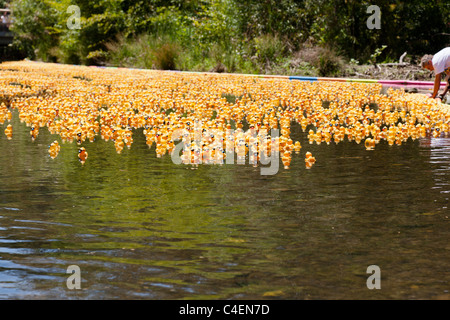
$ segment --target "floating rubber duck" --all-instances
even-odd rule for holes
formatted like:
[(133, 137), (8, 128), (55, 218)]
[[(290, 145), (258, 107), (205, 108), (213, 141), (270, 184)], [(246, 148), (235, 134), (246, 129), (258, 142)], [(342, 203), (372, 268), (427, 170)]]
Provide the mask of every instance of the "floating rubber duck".
[(9, 124), (4, 131), (6, 136), (8, 140), (11, 140), (13, 135), (13, 131), (12, 126), (13, 125)]
[(314, 165), (316, 161), (315, 157), (312, 156), (311, 152), (306, 152), (305, 157), (305, 164), (307, 169), (309, 169)]
[(84, 147), (80, 147), (82, 148), (79, 148), (78, 152), (78, 156), (79, 160), (83, 166), (85, 162), (88, 157), (88, 154)]
[(316, 135), (312, 129), (310, 129), (308, 133), (309, 144), (313, 144), (314, 140), (315, 142)]
[[(286, 151), (292, 157), (301, 151), (291, 140), (291, 125), (295, 123), (305, 132), (310, 143), (339, 143), (347, 139), (349, 143), (365, 143), (369, 148), (383, 140), (392, 145), (401, 145), (410, 138), (415, 139), (431, 136), (436, 139), (449, 134), (450, 120), (450, 108), (423, 95), (407, 93), (403, 90), (389, 88), (386, 94), (381, 94), (382, 84), (326, 82), (304, 83), (274, 79), (269, 80), (225, 74), (219, 78), (209, 75), (151, 73), (142, 78), (137, 70), (124, 70), (91, 69), (88, 74), (79, 67), (48, 64), (38, 64), (23, 61), (11, 62), (18, 71), (13, 75), (8, 73), (5, 63), (0, 66), (6, 80), (3, 91), (13, 97), (17, 94), (17, 86), (7, 85), (19, 76), (32, 86), (21, 88), (20, 98), (12, 99), (7, 108), (4, 102), (0, 103), (0, 124), (11, 120), (12, 115), (9, 109), (17, 109), (21, 122), (32, 128), (30, 134), (33, 141), (37, 138), (40, 128), (47, 127), (50, 133), (60, 135), (62, 142), (76, 142), (81, 145), (86, 139), (93, 143), (99, 135), (105, 141), (112, 140), (119, 154), (125, 145), (129, 148), (133, 140), (131, 129), (144, 128), (146, 143), (150, 148), (155, 143), (157, 157), (163, 157), (174, 149), (172, 134), (175, 130), (184, 130), (188, 133), (182, 137), (184, 143), (193, 149), (196, 165), (200, 164), (204, 154), (212, 164), (217, 154), (232, 150), (255, 166), (262, 153), (280, 152), (287, 161)], [(269, 129), (280, 129), (281, 137), (272, 139), (269, 135)], [(227, 100), (221, 92), (228, 92), (237, 97), (235, 101)], [(52, 95), (38, 93), (35, 88), (43, 88)], [(89, 77), (93, 81), (79, 81), (80, 77)], [(67, 81), (49, 81), (53, 77)], [(222, 134), (224, 140), (216, 144)], [(244, 130), (245, 123), (250, 130)]]
[(39, 127), (37, 126), (32, 126), (30, 132), (31, 138), (33, 142), (34, 142), (37, 137), (39, 133)]
[(122, 151), (125, 145), (121, 137), (117, 137), (114, 142), (117, 154), (121, 154)]
[(294, 145), (294, 150), (296, 154), (299, 154), (301, 150), (302, 147), (300, 142), (298, 141), (296, 141)]
[(132, 134), (131, 130), (127, 132), (126, 132), (124, 140), (123, 140), (128, 149), (130, 149), (133, 142)]
[(49, 150), (48, 151), (51, 158), (54, 159), (57, 157), (60, 151), (60, 147), (58, 142), (56, 140), (49, 146)]
[(284, 166), (284, 169), (289, 169), (289, 168), (291, 161), (291, 156), (290, 152), (286, 151), (285, 151), (282, 157), (282, 161)]
[(371, 138), (367, 138), (364, 143), (366, 148), (366, 150), (373, 150), (375, 147), (375, 140)]
[(440, 137), (441, 133), (440, 128), (435, 128), (432, 132), (433, 137), (436, 138)]

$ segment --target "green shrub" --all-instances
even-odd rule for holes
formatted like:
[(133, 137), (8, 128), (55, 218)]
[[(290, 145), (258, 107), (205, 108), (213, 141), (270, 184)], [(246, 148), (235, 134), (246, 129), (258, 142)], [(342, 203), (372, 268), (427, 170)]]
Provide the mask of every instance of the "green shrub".
[(322, 49), (318, 57), (316, 64), (317, 70), (318, 68), (319, 75), (324, 77), (329, 76), (335, 76), (341, 72), (343, 67), (343, 63), (341, 59), (333, 50), (325, 48), (327, 49)]
[(254, 38), (254, 46), (258, 62), (264, 64), (277, 63), (279, 59), (284, 55), (285, 48), (285, 44), (280, 40), (278, 36), (269, 34), (265, 34), (258, 37)]
[(172, 43), (166, 43), (157, 48), (154, 52), (154, 64), (157, 69), (166, 70), (176, 70), (176, 60), (178, 56), (179, 48), (176, 44)]

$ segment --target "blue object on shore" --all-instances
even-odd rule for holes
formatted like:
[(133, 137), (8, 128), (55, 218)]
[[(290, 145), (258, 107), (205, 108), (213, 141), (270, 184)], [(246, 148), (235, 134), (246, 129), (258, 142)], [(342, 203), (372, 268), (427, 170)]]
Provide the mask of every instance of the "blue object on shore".
[(309, 81), (313, 82), (318, 81), (318, 78), (317, 77), (313, 77), (297, 76), (291, 76), (290, 75), (289, 80), (296, 80), (305, 81)]

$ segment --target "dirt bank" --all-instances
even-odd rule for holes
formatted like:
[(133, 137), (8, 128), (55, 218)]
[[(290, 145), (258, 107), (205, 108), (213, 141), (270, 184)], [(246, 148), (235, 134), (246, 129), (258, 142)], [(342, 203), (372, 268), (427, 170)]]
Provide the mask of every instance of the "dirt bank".
[(353, 65), (351, 64), (347, 65), (343, 73), (343, 76), (349, 78), (361, 78), (393, 80), (407, 80), (430, 81), (434, 80), (434, 73), (426, 70), (415, 64), (404, 63), (406, 64), (388, 64), (368, 65)]

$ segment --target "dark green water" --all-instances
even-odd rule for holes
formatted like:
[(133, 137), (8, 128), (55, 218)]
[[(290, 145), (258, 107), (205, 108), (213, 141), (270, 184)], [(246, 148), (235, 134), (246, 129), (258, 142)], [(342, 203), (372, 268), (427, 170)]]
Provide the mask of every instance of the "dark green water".
[[(0, 126), (0, 299), (322, 299), (426, 299), (449, 298), (450, 282), (450, 209), (450, 138), (425, 139), (391, 147), (382, 142), (374, 151), (366, 151), (362, 144), (351, 143), (310, 145), (294, 126), (293, 138), (302, 141), (302, 155), (293, 158), (291, 168), (272, 176), (260, 176), (260, 169), (247, 165), (201, 166), (197, 171), (172, 163), (170, 157), (156, 158), (154, 149), (149, 150), (141, 133), (135, 132), (132, 148), (116, 155), (113, 143), (101, 141), (84, 144), (90, 155), (84, 167), (77, 161), (77, 144), (62, 144), (59, 156), (53, 161), (47, 154), (48, 145), (57, 138), (42, 128), (36, 142), (31, 142), (29, 131), (13, 114), (14, 139), (8, 142), (3, 132), (7, 124)], [(69, 290), (66, 285), (68, 265), (79, 265), (81, 272), (81, 290)], [(369, 290), (366, 285), (368, 265), (378, 265), (381, 270), (381, 290)], [(311, 151), (318, 161), (311, 170), (305, 170), (303, 158), (306, 151)]]

